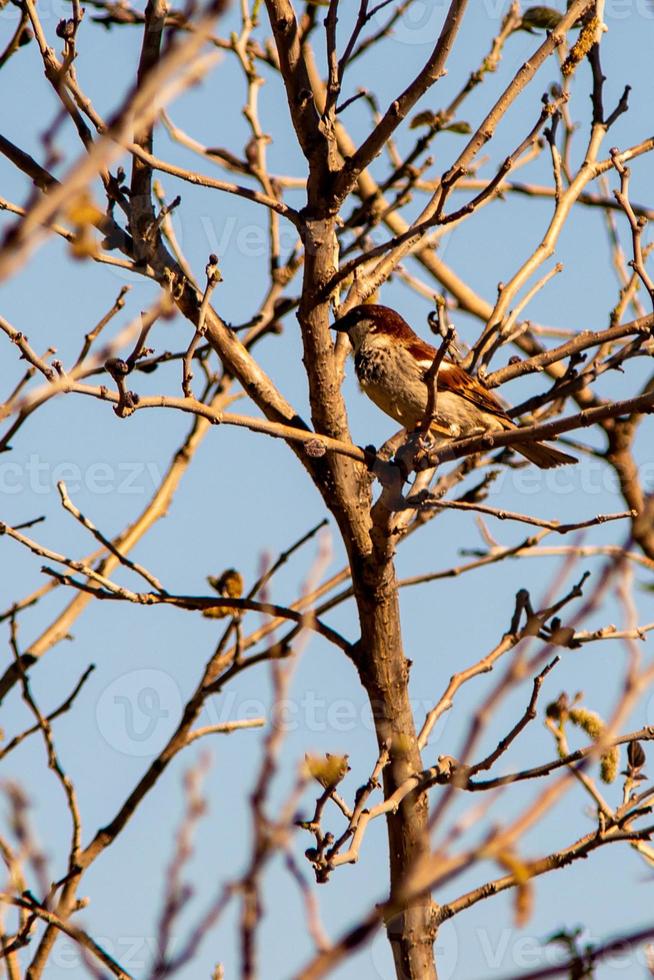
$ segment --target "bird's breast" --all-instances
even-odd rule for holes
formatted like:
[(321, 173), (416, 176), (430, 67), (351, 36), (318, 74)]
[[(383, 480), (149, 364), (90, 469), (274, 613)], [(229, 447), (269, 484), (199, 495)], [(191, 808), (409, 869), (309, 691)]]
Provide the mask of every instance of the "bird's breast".
[(417, 423), (424, 412), (426, 399), (419, 383), (409, 384), (406, 367), (399, 358), (388, 350), (370, 345), (362, 348), (355, 354), (355, 369), (357, 377), (363, 391), (381, 410), (404, 426), (411, 428)]
[(388, 369), (387, 362), (388, 356), (385, 351), (373, 348), (367, 349), (362, 349), (357, 352), (354, 359), (356, 376), (362, 386), (372, 385), (382, 383), (386, 377)]
[[(363, 391), (381, 410), (408, 429), (414, 429), (424, 418), (428, 402), (428, 390), (424, 378), (425, 368), (403, 347), (391, 349), (370, 343), (362, 346), (355, 354), (355, 371)], [(446, 431), (451, 438), (504, 428), (504, 423), (443, 383), (437, 393), (434, 427)]]

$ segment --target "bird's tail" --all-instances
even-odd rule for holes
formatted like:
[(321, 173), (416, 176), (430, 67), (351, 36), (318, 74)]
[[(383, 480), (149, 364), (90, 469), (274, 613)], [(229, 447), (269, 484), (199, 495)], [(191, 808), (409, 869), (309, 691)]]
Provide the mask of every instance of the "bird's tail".
[[(579, 462), (576, 458), (553, 447), (543, 442), (528, 442), (513, 445), (511, 448), (542, 469), (555, 468), (562, 465), (573, 464)], [(502, 426), (505, 431), (510, 431), (519, 428), (506, 416), (502, 421)]]
[(554, 468), (559, 466), (577, 463), (578, 461), (575, 457), (558, 450), (544, 443), (538, 442), (517, 444), (513, 448), (518, 452), (540, 468), (545, 469)]

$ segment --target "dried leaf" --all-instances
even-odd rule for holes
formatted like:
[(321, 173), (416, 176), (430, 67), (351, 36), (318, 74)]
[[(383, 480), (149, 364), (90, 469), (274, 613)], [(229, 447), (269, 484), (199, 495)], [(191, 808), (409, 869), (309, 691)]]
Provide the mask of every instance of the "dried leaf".
[(75, 197), (66, 210), (66, 218), (79, 229), (82, 229), (89, 226), (94, 226), (104, 218), (104, 213), (95, 204), (91, 195), (88, 191), (84, 191)]
[(421, 126), (426, 125), (430, 126), (433, 125), (436, 119), (436, 114), (430, 110), (425, 110), (416, 114), (411, 121), (410, 125), (410, 129), (415, 129)]
[(528, 922), (533, 912), (533, 906), (534, 890), (531, 881), (531, 872), (527, 864), (513, 852), (509, 850), (505, 850), (498, 855), (497, 860), (503, 866), (514, 876), (515, 883), (514, 900), (514, 923), (517, 928), (523, 928)]
[(236, 569), (230, 568), (222, 573), (219, 577), (211, 576), (206, 577), (208, 584), (220, 595), (231, 598), (239, 598), (242, 596), (244, 587), (242, 575)]
[(645, 763), (646, 759), (646, 754), (641, 743), (637, 741), (632, 741), (628, 747), (628, 759), (630, 766), (637, 769), (642, 767)]
[(327, 753), (323, 756), (305, 755), (305, 764), (310, 775), (326, 789), (332, 789), (342, 780), (349, 770), (348, 755), (334, 755)]
[(526, 636), (538, 636), (542, 628), (542, 621), (538, 616), (534, 615), (528, 617), (527, 622), (522, 632)]
[(83, 260), (89, 258), (95, 258), (99, 253), (98, 244), (88, 226), (80, 228), (69, 242), (69, 251), (72, 257), (77, 260)]
[(535, 6), (527, 9), (523, 15), (520, 27), (530, 33), (534, 33), (534, 29), (543, 30), (553, 30), (558, 24), (562, 18), (562, 14), (553, 8), (542, 6)]
[(575, 631), (573, 627), (560, 627), (551, 633), (549, 640), (552, 644), (564, 647), (570, 647), (571, 643), (575, 635)]
[(569, 709), (569, 700), (568, 695), (564, 692), (562, 692), (555, 702), (548, 704), (546, 708), (546, 716), (554, 721), (561, 721), (567, 718), (567, 713)]
[(629, 766), (635, 770), (642, 768), (646, 761), (646, 754), (640, 742), (634, 741), (629, 743), (627, 753)]
[[(235, 569), (231, 568), (226, 570), (218, 577), (207, 576), (207, 583), (221, 596), (234, 599), (242, 598), (244, 585), (242, 575)], [(231, 616), (238, 617), (240, 610), (224, 606), (216, 606), (204, 610), (202, 615), (206, 618), (215, 619)]]
[(456, 121), (444, 127), (443, 131), (461, 135), (471, 135), (472, 129), (469, 123), (465, 121)]

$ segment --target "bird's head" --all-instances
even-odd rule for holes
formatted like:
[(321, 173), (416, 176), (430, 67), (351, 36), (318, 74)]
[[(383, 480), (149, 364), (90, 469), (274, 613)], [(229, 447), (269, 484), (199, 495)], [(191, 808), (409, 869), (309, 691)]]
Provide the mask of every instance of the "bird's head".
[(353, 348), (356, 354), (366, 339), (373, 338), (383, 341), (407, 344), (415, 340), (416, 336), (412, 329), (398, 313), (386, 306), (374, 304), (362, 304), (352, 308), (348, 313), (334, 322), (333, 327), (336, 331), (347, 333)]

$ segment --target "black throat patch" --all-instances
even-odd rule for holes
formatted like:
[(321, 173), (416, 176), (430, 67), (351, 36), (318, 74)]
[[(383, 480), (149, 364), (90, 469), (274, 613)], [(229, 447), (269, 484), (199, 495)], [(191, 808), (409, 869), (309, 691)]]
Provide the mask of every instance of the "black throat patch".
[(367, 350), (361, 349), (357, 352), (354, 359), (355, 370), (359, 383), (366, 384), (376, 383), (380, 381), (385, 372), (386, 355), (383, 351), (373, 348)]

